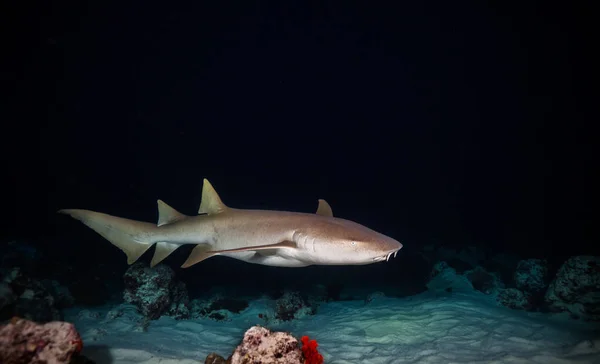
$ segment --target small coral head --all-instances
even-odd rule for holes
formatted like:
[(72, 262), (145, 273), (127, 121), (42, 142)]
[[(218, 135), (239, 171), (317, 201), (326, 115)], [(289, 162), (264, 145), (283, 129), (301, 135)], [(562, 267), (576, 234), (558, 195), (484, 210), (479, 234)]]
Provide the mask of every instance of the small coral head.
[(323, 358), (321, 354), (317, 350), (318, 344), (316, 340), (310, 340), (308, 336), (301, 336), (301, 341), (303, 345), (302, 350), (305, 360), (305, 364), (323, 364)]

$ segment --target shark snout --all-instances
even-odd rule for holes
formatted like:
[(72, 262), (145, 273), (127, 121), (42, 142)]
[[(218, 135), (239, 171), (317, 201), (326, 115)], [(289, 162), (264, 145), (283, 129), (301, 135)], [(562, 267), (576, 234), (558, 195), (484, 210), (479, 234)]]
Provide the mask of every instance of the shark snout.
[(396, 257), (397, 253), (403, 246), (402, 244), (396, 241), (392, 241), (385, 247), (384, 254), (379, 255), (373, 258), (373, 261), (377, 262), (380, 261), (388, 261), (392, 255), (393, 256)]
[(379, 261), (383, 261), (383, 260), (387, 261), (389, 260), (391, 256), (396, 257), (397, 253), (403, 246), (403, 244), (397, 241), (394, 240), (390, 242), (389, 243), (387, 248), (389, 249), (386, 253), (385, 255), (376, 258), (373, 260)]

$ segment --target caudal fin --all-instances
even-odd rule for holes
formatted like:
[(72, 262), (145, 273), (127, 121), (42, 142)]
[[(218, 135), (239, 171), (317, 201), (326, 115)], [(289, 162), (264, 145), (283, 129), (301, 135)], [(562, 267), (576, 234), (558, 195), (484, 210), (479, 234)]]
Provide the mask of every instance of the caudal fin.
[(154, 235), (157, 229), (156, 225), (150, 223), (138, 221), (117, 217), (102, 213), (87, 210), (75, 209), (64, 209), (57, 212), (66, 214), (80, 221), (108, 240), (124, 252), (127, 256), (127, 262), (131, 265), (147, 250), (156, 242)]

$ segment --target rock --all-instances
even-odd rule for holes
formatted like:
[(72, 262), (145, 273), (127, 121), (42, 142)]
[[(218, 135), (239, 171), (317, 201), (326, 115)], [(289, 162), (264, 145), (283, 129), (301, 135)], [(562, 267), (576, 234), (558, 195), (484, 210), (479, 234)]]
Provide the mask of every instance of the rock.
[(515, 288), (508, 288), (500, 291), (496, 299), (502, 305), (513, 309), (530, 310), (533, 306), (531, 296), (527, 293)]
[(376, 292), (370, 293), (365, 299), (365, 304), (368, 304), (376, 300), (387, 297), (386, 296), (383, 292), (376, 291), (378, 292)]
[(4, 309), (11, 305), (15, 302), (16, 298), (11, 288), (7, 283), (1, 282), (0, 283), (0, 312)]
[(297, 292), (286, 291), (281, 297), (276, 300), (275, 319), (282, 321), (289, 321), (293, 319), (297, 319), (309, 315), (313, 315), (315, 310), (305, 302), (301, 295)]
[(9, 288), (12, 293), (13, 297), (10, 308), (8, 308), (10, 316), (20, 316), (38, 322), (45, 322), (61, 320), (62, 316), (60, 309), (73, 305), (73, 299), (67, 288), (61, 285), (57, 281), (51, 280), (45, 280), (39, 281), (24, 274), (20, 268), (16, 267), (7, 272), (0, 286), (0, 310), (8, 305), (3, 305), (3, 297)]
[(495, 272), (499, 273), (501, 280), (506, 283), (509, 284), (514, 277), (514, 273), (521, 258), (515, 255), (508, 254), (504, 253), (500, 253), (495, 255), (490, 259), (486, 261), (484, 265), (487, 270), (491, 272)]
[(484, 269), (479, 266), (474, 269), (465, 272), (464, 275), (472, 284), (473, 288), (488, 295), (498, 294), (500, 290), (504, 288), (504, 285), (500, 278), (498, 274), (488, 272)]
[(23, 274), (19, 268), (15, 268), (5, 277), (4, 282), (8, 284), (12, 290), (16, 298), (14, 304), (12, 315), (23, 317), (38, 322), (48, 322), (61, 320), (62, 316), (55, 303), (55, 299), (50, 292), (46, 289), (42, 283)]
[(229, 320), (231, 314), (237, 314), (246, 309), (250, 305), (247, 301), (239, 299), (227, 298), (220, 294), (215, 294), (207, 300), (200, 300), (196, 299), (192, 300), (191, 305), (191, 317), (207, 317), (217, 321)]
[(285, 364), (304, 364), (304, 358), (298, 340), (288, 333), (280, 332), (273, 332), (261, 326), (253, 326), (245, 332), (244, 337), (241, 344), (236, 348), (231, 357), (231, 364), (242, 364), (251, 363), (274, 364), (278, 363)]
[(435, 264), (431, 273), (431, 278), (426, 286), (430, 291), (443, 292), (470, 292), (474, 289), (470, 281), (465, 277), (456, 273), (456, 270), (448, 265), (447, 263), (442, 261)]
[(568, 259), (560, 268), (555, 278), (551, 283), (545, 295), (544, 300), (550, 310), (556, 312), (568, 312), (575, 317), (581, 317), (586, 320), (595, 321), (600, 321), (600, 257), (590, 256), (575, 256)]
[(39, 324), (25, 319), (15, 318), (8, 324), (0, 327), (0, 363), (7, 364), (19, 364), (23, 363), (36, 364), (52, 364), (71, 363), (72, 358), (76, 357), (81, 350), (83, 345), (80, 336), (72, 324), (65, 322), (52, 322), (44, 324)]
[(231, 363), (230, 359), (227, 360), (225, 359), (221, 356), (215, 353), (210, 353), (205, 360), (204, 364), (227, 364)]
[(548, 266), (546, 260), (536, 259), (529, 259), (525, 260), (522, 260), (518, 262), (516, 270), (514, 274), (514, 279), (516, 286), (519, 290), (533, 294), (536, 294), (542, 292), (546, 289), (547, 285)]
[(70, 292), (68, 288), (63, 286), (55, 280), (42, 280), (41, 282), (44, 287), (54, 298), (55, 302), (55, 306), (58, 308), (65, 308), (73, 306), (74, 302), (74, 299)]
[(188, 307), (189, 302), (187, 292), (183, 283), (176, 282), (174, 272), (168, 265), (160, 264), (152, 268), (141, 262), (137, 262), (130, 267), (126, 272), (124, 276), (125, 289), (123, 297), (126, 302), (136, 305), (142, 314), (149, 319), (157, 319), (164, 314), (171, 314), (178, 318), (184, 318), (189, 317), (189, 311)]
[(190, 317), (190, 308), (189, 310), (190, 303), (187, 290), (185, 283), (181, 282), (177, 282), (171, 291), (171, 303), (166, 313), (166, 315), (173, 317), (177, 319), (186, 319)]

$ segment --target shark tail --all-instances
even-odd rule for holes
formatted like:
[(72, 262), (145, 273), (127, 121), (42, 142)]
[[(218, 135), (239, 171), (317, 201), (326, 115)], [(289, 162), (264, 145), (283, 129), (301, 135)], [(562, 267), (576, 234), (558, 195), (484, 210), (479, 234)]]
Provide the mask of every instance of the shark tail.
[(157, 226), (150, 223), (138, 221), (117, 217), (102, 213), (87, 210), (75, 209), (64, 209), (57, 212), (66, 214), (80, 221), (95, 231), (121, 250), (126, 254), (128, 264), (131, 265), (136, 261), (156, 242)]

